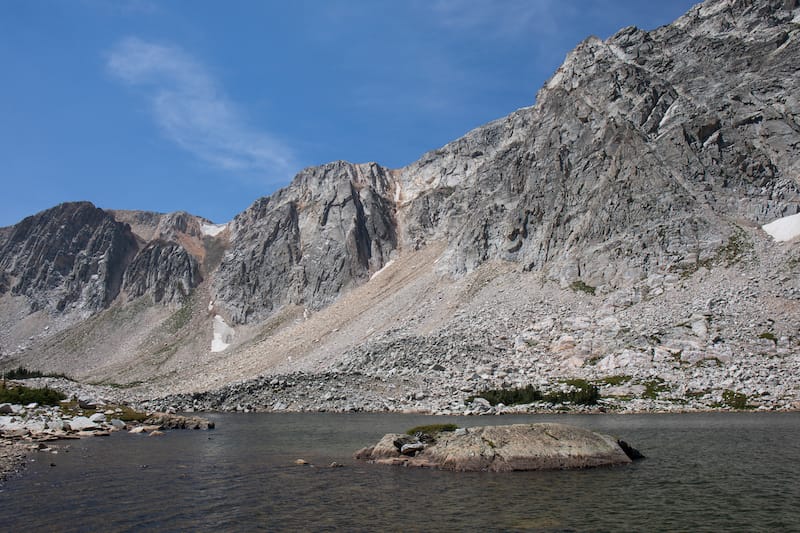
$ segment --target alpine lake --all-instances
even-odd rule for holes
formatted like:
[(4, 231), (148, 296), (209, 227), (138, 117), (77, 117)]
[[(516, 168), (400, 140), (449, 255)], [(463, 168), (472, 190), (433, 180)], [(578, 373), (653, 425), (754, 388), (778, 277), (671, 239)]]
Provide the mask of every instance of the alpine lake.
[[(299, 413), (229, 414), (206, 413), (217, 427), (209, 431), (173, 430), (155, 438), (121, 432), (108, 436), (61, 442), (55, 446), (59, 454), (33, 453), (23, 474), (10, 479), (0, 489), (0, 523), (4, 531), (434, 531), (800, 531), (800, 413), (722, 413), (614, 415), (524, 415), (481, 417), (437, 417), (420, 415)], [(376, 442), (384, 434), (430, 423), (453, 423), (462, 426), (560, 421), (622, 438), (641, 451), (647, 458), (625, 466), (578, 470), (499, 473), (461, 473), (366, 464), (352, 460), (353, 451)], [(309, 465), (295, 465), (296, 459), (304, 459)]]

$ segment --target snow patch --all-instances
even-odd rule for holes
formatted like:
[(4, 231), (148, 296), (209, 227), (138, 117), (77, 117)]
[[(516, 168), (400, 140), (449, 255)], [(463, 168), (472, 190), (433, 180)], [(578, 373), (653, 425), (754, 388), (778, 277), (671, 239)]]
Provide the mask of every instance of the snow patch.
[(388, 268), (394, 263), (394, 260), (390, 260), (380, 269), (372, 274), (370, 278), (371, 281), (373, 279), (383, 272)]
[(776, 220), (762, 226), (762, 229), (777, 241), (781, 242), (788, 241), (800, 236), (800, 213), (788, 216)]
[(235, 335), (235, 330), (226, 323), (220, 315), (215, 315), (213, 326), (213, 337), (211, 345), (211, 352), (221, 352), (228, 348), (232, 342)]
[(227, 226), (227, 224), (201, 224), (201, 229), (204, 235), (214, 237), (223, 231)]

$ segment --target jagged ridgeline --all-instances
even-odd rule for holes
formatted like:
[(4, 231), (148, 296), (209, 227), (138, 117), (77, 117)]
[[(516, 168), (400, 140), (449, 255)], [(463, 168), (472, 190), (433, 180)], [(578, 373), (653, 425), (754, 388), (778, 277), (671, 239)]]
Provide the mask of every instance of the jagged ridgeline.
[[(798, 277), (800, 192), (800, 11), (797, 0), (764, 1), (708, 0), (669, 25), (650, 31), (627, 27), (605, 41), (590, 37), (576, 47), (536, 96), (535, 104), (481, 127), (401, 169), (339, 161), (301, 171), (287, 187), (257, 201), (227, 224), (219, 225), (192, 215), (103, 210), (85, 202), (58, 205), (0, 231), (0, 364), (64, 373), (102, 383), (172, 392), (205, 390), (265, 374), (333, 371), (384, 378), (404, 373), (423, 391), (439, 372), (471, 371), (489, 380), (462, 386), (473, 392), (500, 386), (509, 374), (523, 387), (543, 376), (596, 377), (604, 373), (657, 372), (656, 349), (668, 350), (679, 366), (687, 353), (704, 352), (724, 364), (769, 348), (761, 334), (773, 335), (774, 349), (796, 351)], [(589, 324), (601, 323), (587, 349), (583, 333), (549, 331), (537, 340), (530, 331), (547, 311), (559, 325), (559, 314), (589, 315)], [(634, 370), (596, 363), (624, 353), (645, 354)], [(678, 322), (697, 323), (692, 337), (665, 344)], [(515, 359), (540, 349), (549, 362), (543, 366)], [(520, 299), (501, 302), (500, 294), (516, 294)], [(474, 372), (481, 364), (494, 371)]]

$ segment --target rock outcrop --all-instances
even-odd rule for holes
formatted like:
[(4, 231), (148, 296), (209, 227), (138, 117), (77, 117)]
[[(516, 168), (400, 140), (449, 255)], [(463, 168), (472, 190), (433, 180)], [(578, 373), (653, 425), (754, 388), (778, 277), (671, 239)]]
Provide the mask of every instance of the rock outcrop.
[(376, 164), (356, 165), (340, 161), (304, 170), (294, 180), (290, 186), (256, 202), (231, 222), (231, 245), (215, 275), (214, 286), (218, 304), (224, 308), (237, 324), (265, 318), (270, 312), (287, 304), (297, 304), (316, 309), (332, 301), (344, 291), (369, 278), (370, 273), (379, 270), (389, 259), (397, 244), (393, 182), (388, 171)]
[[(76, 310), (87, 316), (106, 309), (123, 293), (130, 299), (149, 294), (155, 302), (181, 302), (202, 280), (201, 263), (205, 257), (201, 224), (206, 221), (181, 212), (165, 215), (145, 212), (105, 211), (87, 202), (65, 203), (27, 218), (0, 233), (0, 293), (28, 297), (32, 311), (44, 310), (53, 313), (66, 313)], [(133, 222), (141, 234), (133, 232), (128, 221)]]
[(29, 298), (32, 310), (64, 311), (69, 307), (95, 312), (108, 306), (119, 294), (125, 267), (137, 250), (136, 240), (128, 227), (88, 202), (63, 204), (25, 219), (12, 228), (0, 253), (0, 267), (5, 278), (3, 284), (12, 295), (22, 295)]
[(579, 45), (537, 95), (536, 105), (480, 128), (402, 170), (400, 181), (407, 214), (403, 241), (414, 245), (437, 238), (449, 242), (447, 270), (455, 274), (467, 272), (489, 259), (511, 260), (565, 284), (580, 280), (592, 286), (624, 287), (655, 272), (682, 272), (714, 260), (741, 227), (753, 227), (800, 210), (800, 168), (794, 155), (800, 142), (800, 83), (796, 74), (800, 45), (796, 2), (755, 2), (716, 0), (694, 8), (674, 24), (648, 32), (629, 26), (606, 41), (591, 37)]
[(503, 472), (523, 470), (568, 469), (626, 464), (632, 461), (628, 454), (641, 456), (636, 450), (612, 437), (576, 427), (553, 423), (542, 423), (464, 428), (451, 432), (438, 433), (432, 442), (421, 442), (401, 434), (386, 434), (376, 445), (357, 451), (354, 458), (380, 464), (435, 468), (456, 471), (486, 471)]
[(123, 287), (128, 296), (134, 298), (150, 293), (154, 302), (169, 301), (179, 301), (188, 296), (193, 288), (197, 286), (202, 279), (199, 269), (198, 261), (183, 247), (176, 243), (157, 240), (149, 243), (140, 251), (126, 269), (123, 280)]

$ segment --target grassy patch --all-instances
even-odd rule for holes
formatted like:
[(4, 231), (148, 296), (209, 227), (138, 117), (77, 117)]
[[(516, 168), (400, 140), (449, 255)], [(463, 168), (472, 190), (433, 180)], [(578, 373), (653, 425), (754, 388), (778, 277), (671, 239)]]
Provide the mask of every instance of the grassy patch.
[(77, 401), (60, 402), (62, 412), (68, 416), (85, 416), (89, 417), (98, 412), (104, 413), (108, 410), (113, 410), (116, 412), (112, 415), (108, 415), (112, 418), (116, 418), (126, 422), (142, 422), (147, 418), (147, 414), (135, 410), (126, 405), (105, 405), (98, 409), (81, 409)]
[(717, 260), (724, 263), (729, 267), (738, 262), (742, 259), (744, 255), (749, 254), (754, 248), (753, 244), (745, 232), (740, 228), (736, 228), (725, 245), (718, 249), (716, 255)]
[(713, 265), (720, 264), (730, 267), (741, 261), (746, 256), (751, 255), (754, 248), (753, 244), (746, 232), (741, 227), (736, 227), (726, 243), (716, 250), (713, 256), (707, 259), (699, 260), (694, 264), (678, 269), (681, 273), (682, 277), (687, 278), (703, 267), (710, 269)]
[(615, 375), (613, 376), (609, 376), (599, 379), (598, 383), (606, 385), (615, 386), (621, 385), (628, 382), (632, 380), (632, 376), (628, 375)]
[(184, 299), (180, 308), (166, 320), (165, 327), (168, 333), (176, 333), (188, 324), (192, 316), (192, 296)]
[(66, 399), (63, 394), (47, 387), (43, 388), (31, 388), (20, 385), (16, 386), (8, 386), (3, 380), (0, 384), (0, 403), (7, 403), (25, 405), (32, 403), (37, 403), (41, 405), (58, 405), (61, 400)]
[(671, 389), (666, 384), (663, 379), (657, 378), (644, 382), (645, 390), (643, 394), (642, 393), (642, 398), (656, 400), (660, 393), (669, 391)]
[(141, 380), (136, 380), (124, 384), (120, 383), (110, 382), (102, 383), (104, 382), (97, 383), (97, 384), (106, 386), (115, 389), (126, 389), (135, 387), (143, 384), (145, 382)]
[(29, 370), (21, 366), (3, 373), (5, 379), (25, 379), (47, 377), (70, 379), (65, 374), (45, 373), (35, 370)]
[(774, 333), (767, 331), (758, 335), (759, 340), (760, 339), (764, 339), (772, 341), (776, 346), (778, 343), (778, 339)]
[(591, 286), (587, 284), (581, 280), (576, 280), (570, 284), (570, 288), (576, 292), (583, 292), (589, 294), (593, 296), (595, 295), (596, 287)]
[(438, 433), (445, 432), (452, 432), (458, 429), (458, 425), (446, 423), (444, 424), (435, 424), (416, 426), (406, 431), (406, 434), (414, 436), (418, 433), (426, 434), (435, 437)]
[(745, 394), (726, 389), (722, 394), (722, 404), (733, 409), (742, 410), (752, 408), (748, 403), (748, 396)]

